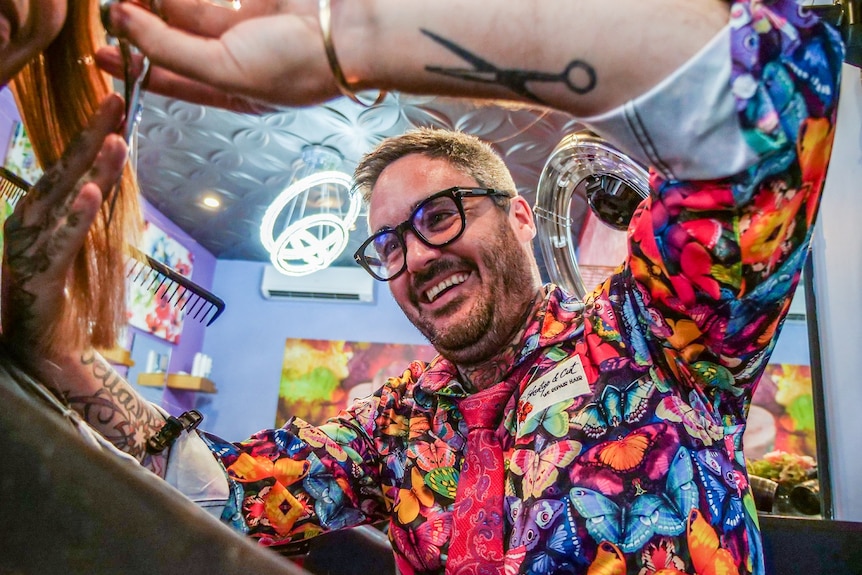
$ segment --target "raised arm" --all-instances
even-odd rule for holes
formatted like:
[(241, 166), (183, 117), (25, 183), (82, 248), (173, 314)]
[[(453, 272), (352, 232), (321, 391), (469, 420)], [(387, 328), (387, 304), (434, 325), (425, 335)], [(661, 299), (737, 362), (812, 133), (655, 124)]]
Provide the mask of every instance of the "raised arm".
[(94, 428), (120, 449), (132, 455), (158, 473), (164, 473), (163, 457), (148, 457), (145, 448), (147, 439), (162, 427), (165, 419), (147, 402), (93, 350), (80, 348), (74, 326), (70, 325), (66, 293), (68, 273), (104, 198), (108, 195), (122, 172), (126, 157), (126, 145), (115, 132), (121, 124), (123, 109), (122, 98), (111, 96), (105, 100), (88, 127), (19, 203), (5, 225), (2, 279), (2, 337), (17, 358), (43, 383), (78, 412)]
[[(728, 22), (729, 4), (723, 1), (641, 0), (584, 0), (546, 3), (493, 0), (474, 2), (443, 0), (431, 3), (399, 0), (331, 0), (331, 41), (350, 87), (539, 103), (584, 117), (602, 113), (649, 90), (697, 52)], [(151, 78), (150, 89), (184, 99), (240, 110), (254, 109), (253, 102), (280, 105), (303, 105), (321, 102), (340, 94), (326, 58), (318, 13), (318, 0), (245, 0), (236, 12), (204, 0), (163, 0), (157, 3), (164, 20), (129, 2), (117, 3), (110, 12), (113, 32), (128, 36), (158, 66)], [(99, 63), (116, 74), (120, 70), (116, 52), (101, 52)]]

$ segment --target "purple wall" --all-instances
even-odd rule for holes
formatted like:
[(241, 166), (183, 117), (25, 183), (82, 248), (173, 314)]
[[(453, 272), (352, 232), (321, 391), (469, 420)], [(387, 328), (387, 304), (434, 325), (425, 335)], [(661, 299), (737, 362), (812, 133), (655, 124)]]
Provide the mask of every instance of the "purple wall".
[(5, 153), (11, 140), (12, 132), (15, 122), (21, 119), (11, 92), (8, 88), (4, 88), (0, 93), (0, 146), (2, 146), (3, 156), (5, 159)]
[[(177, 226), (144, 200), (143, 205), (143, 212), (145, 219), (155, 224), (169, 236), (179, 242), (193, 254), (192, 281), (211, 291), (216, 264), (215, 257)], [(191, 372), (194, 355), (202, 350), (206, 325), (196, 320), (187, 318), (184, 322), (179, 344), (173, 345), (168, 369), (168, 373)], [(161, 403), (169, 412), (175, 415), (193, 407), (196, 393), (165, 388)], [(130, 326), (130, 334), (138, 338), (156, 338), (150, 334)]]
[(275, 424), (281, 374), (286, 338), (293, 338), (415, 344), (427, 344), (426, 340), (406, 319), (392, 298), (388, 287), (382, 283), (375, 283), (375, 303), (275, 301), (264, 299), (261, 293), (261, 280), (265, 264), (261, 262), (218, 260), (212, 291), (226, 301), (226, 311), (207, 331), (203, 352), (213, 357), (212, 378), (217, 387), (217, 394), (198, 394), (196, 407), (206, 416), (202, 428), (230, 440), (241, 440), (261, 429), (272, 428)]

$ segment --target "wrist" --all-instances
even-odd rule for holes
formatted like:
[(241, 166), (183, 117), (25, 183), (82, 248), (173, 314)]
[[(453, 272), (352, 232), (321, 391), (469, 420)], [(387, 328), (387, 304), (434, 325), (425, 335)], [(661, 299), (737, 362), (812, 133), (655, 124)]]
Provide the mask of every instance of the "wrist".
[[(376, 75), (381, 68), (380, 63), (375, 61), (372, 53), (375, 42), (380, 42), (377, 30), (376, 4), (375, 0), (329, 0), (330, 17), (329, 22), (330, 41), (338, 64), (330, 63), (330, 69), (337, 65), (343, 75), (346, 86), (352, 93), (370, 89), (383, 89)], [(333, 69), (333, 76), (338, 73)]]
[[(363, 105), (367, 104), (360, 100), (351, 84), (347, 79), (336, 52), (332, 32), (332, 23), (331, 0), (318, 0), (319, 14), (319, 24), (327, 62), (334, 82), (341, 95), (348, 98), (358, 104)], [(385, 92), (381, 91), (375, 101), (368, 105), (372, 106), (381, 102), (385, 95)]]

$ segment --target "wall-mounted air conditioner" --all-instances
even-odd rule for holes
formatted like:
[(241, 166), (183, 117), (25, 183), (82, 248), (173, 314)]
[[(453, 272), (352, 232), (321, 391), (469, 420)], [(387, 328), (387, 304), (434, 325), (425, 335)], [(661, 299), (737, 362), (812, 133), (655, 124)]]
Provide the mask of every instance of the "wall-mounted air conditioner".
[(359, 267), (330, 267), (302, 276), (289, 276), (282, 274), (273, 266), (267, 265), (264, 269), (262, 280), (262, 293), (264, 298), (275, 300), (304, 300), (333, 301), (366, 303), (374, 301), (374, 280), (366, 271)]

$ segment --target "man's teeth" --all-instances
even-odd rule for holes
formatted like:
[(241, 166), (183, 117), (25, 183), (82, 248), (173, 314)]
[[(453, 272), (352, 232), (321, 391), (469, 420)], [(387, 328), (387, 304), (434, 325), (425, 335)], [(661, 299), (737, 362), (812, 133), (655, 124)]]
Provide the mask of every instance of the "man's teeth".
[(469, 274), (463, 273), (451, 276), (433, 287), (426, 292), (426, 296), (429, 302), (433, 302), (442, 291), (452, 286), (465, 282)]

